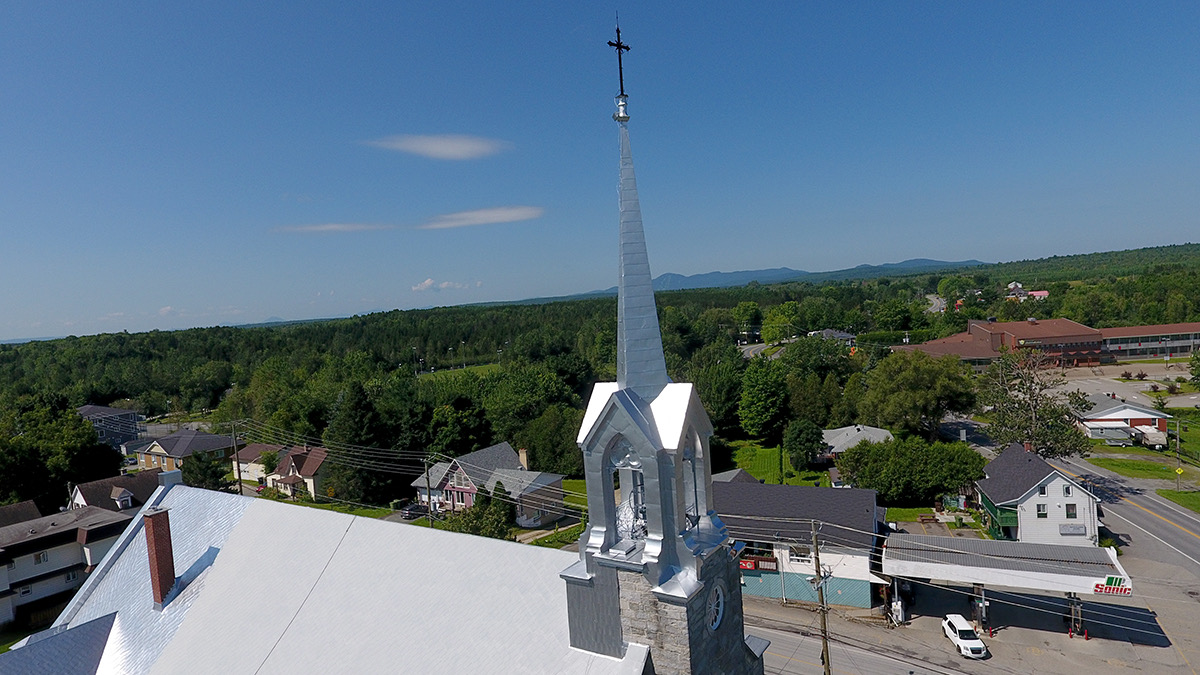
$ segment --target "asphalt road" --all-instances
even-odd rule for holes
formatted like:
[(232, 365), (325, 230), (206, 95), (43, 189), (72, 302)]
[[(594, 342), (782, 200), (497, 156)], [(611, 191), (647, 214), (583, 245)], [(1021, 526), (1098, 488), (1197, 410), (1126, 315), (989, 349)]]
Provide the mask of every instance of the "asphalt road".
[[(765, 674), (823, 674), (821, 662), (821, 641), (817, 627), (808, 635), (782, 631), (759, 626), (753, 626), (746, 629), (747, 633), (770, 640), (771, 644), (764, 655)], [(832, 673), (863, 675), (915, 675), (956, 673), (962, 672), (920, 662), (902, 660), (847, 644), (836, 638), (830, 642), (830, 664)]]
[(1083, 478), (1096, 495), (1101, 498), (1105, 524), (1115, 533), (1141, 537), (1150, 537), (1167, 548), (1165, 562), (1178, 565), (1200, 577), (1200, 515), (1183, 508), (1157, 495), (1154, 490), (1162, 481), (1127, 478), (1093, 465), (1081, 458), (1053, 460), (1049, 463), (1071, 475)]

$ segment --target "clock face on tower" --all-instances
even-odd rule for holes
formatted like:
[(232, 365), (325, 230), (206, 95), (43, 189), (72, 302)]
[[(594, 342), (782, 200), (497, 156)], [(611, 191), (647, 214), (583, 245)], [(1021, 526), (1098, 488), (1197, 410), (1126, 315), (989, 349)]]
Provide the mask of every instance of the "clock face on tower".
[(716, 630), (720, 625), (723, 618), (725, 607), (725, 592), (722, 585), (715, 585), (711, 590), (708, 596), (707, 603), (707, 613), (706, 617), (709, 630)]

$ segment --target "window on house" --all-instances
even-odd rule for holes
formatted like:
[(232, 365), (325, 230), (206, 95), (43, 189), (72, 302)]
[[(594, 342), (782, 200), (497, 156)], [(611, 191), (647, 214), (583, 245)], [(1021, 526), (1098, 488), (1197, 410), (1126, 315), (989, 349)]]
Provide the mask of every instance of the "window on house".
[(1044, 485), (1042, 485), (1038, 487), (1038, 495), (1043, 497), (1047, 495), (1047, 487)]
[(48, 562), (48, 551), (43, 551), (38, 553), (34, 557), (34, 564), (42, 564)]
[(1076, 504), (1066, 504), (1065, 508), (1066, 512), (1066, 519), (1077, 519), (1077, 508)]
[(159, 464), (159, 459), (156, 455), (152, 457), (152, 462), (153, 466), (158, 466)]
[(65, 582), (68, 583), (75, 582), (78, 578), (78, 571), (73, 570), (66, 573), (64, 577)]
[(1048, 518), (1047, 504), (1036, 504), (1036, 518)]
[(791, 546), (789, 549), (789, 561), (797, 563), (812, 563), (810, 546)]
[(454, 474), (453, 481), (453, 486), (461, 488), (466, 488), (470, 487), (470, 483), (464, 472), (459, 471)]
[(6, 566), (7, 571), (8, 570), (14, 570), (16, 566), (15, 561), (9, 561)]
[(20, 596), (29, 596), (32, 592), (32, 585), (26, 585), (20, 587), (18, 592)]
[(1063, 485), (1063, 497), (1070, 497), (1072, 494), (1072, 489), (1070, 485)]
[(465, 492), (455, 492), (455, 502), (460, 505), (465, 504)]
[(769, 543), (748, 541), (743, 551), (743, 556), (770, 557), (774, 557), (774, 549), (773, 545)]

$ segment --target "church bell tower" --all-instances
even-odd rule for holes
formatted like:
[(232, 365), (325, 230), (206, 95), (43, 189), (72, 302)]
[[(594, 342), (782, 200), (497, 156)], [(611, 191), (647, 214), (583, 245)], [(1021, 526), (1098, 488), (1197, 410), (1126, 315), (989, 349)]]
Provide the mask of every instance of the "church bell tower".
[(761, 673), (767, 641), (744, 635), (738, 556), (741, 544), (734, 544), (712, 505), (710, 446), (712, 426), (692, 383), (671, 383), (665, 365), (628, 134), (628, 98), (624, 91), (622, 54), (630, 48), (622, 42), (617, 28), (617, 41), (607, 43), (617, 51), (621, 89), (616, 99), (620, 149), (618, 327), (617, 381), (595, 384), (577, 441), (583, 451), (588, 503), (588, 523), (580, 539), (580, 560), (560, 574), (566, 582), (571, 643), (573, 647), (621, 658), (630, 644), (648, 646), (655, 673)]

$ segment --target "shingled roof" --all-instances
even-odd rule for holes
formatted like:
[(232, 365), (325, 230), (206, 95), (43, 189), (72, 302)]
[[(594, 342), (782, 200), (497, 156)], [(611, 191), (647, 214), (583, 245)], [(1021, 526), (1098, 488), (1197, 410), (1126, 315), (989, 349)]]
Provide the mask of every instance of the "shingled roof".
[(229, 437), (219, 436), (205, 432), (191, 429), (184, 429), (157, 440), (152, 445), (158, 445), (167, 455), (177, 458), (185, 458), (197, 452), (202, 453), (231, 448), (233, 443)]
[(1018, 499), (1056, 470), (1034, 452), (1026, 451), (1022, 445), (1014, 443), (1010, 445), (984, 468), (986, 478), (976, 481), (977, 486), (993, 503), (998, 505)]
[(23, 522), (36, 519), (41, 517), (40, 511), (32, 500), (27, 500), (22, 502), (0, 507), (0, 527), (4, 527)]
[(804, 542), (811, 541), (811, 521), (816, 520), (823, 524), (818, 534), (820, 543), (835, 546), (869, 549), (874, 547), (877, 518), (876, 505), (877, 491), (866, 489), (779, 485), (744, 482), (713, 482), (713, 505), (734, 538), (746, 541), (771, 541), (776, 538)]
[(95, 506), (111, 511), (119, 511), (115, 497), (123, 490), (127, 490), (132, 496), (131, 508), (138, 508), (148, 500), (158, 486), (158, 475), (162, 469), (154, 468), (131, 474), (112, 477), (77, 485), (76, 489), (83, 498), (86, 505)]

